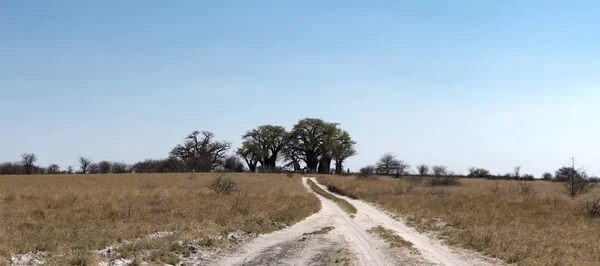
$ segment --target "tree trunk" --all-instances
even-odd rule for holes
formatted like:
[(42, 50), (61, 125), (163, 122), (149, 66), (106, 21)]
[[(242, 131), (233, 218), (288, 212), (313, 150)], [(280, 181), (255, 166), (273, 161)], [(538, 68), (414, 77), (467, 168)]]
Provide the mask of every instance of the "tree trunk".
[(294, 164), (294, 171), (300, 171), (301, 169), (300, 163), (298, 161), (294, 161), (293, 166)]
[(305, 162), (306, 162), (306, 168), (310, 171), (315, 172), (317, 171), (318, 163), (318, 157), (311, 154), (307, 154)]
[(273, 154), (269, 159), (269, 166), (271, 170), (276, 169), (277, 154)]
[(330, 172), (330, 170), (331, 158), (323, 157), (319, 162), (318, 173), (323, 174), (329, 174)]
[(341, 160), (336, 160), (335, 166), (336, 164), (335, 170), (335, 174), (339, 175), (342, 174), (343, 168), (343, 161)]

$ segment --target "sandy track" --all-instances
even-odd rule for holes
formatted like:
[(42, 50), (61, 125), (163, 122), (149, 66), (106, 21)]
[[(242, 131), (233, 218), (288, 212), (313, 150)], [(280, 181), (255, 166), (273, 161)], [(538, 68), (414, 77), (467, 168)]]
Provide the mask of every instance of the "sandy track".
[[(334, 203), (314, 193), (321, 200), (322, 207), (319, 212), (292, 226), (277, 232), (260, 236), (231, 251), (210, 264), (213, 265), (333, 265), (341, 249), (347, 249), (355, 255), (347, 259), (352, 261), (351, 265), (492, 265), (501, 265), (500, 262), (467, 251), (455, 252), (438, 241), (409, 227), (401, 221), (397, 221), (368, 203), (335, 195), (348, 201), (354, 205), (358, 211), (355, 218), (351, 217)], [(390, 250), (389, 245), (366, 231), (371, 228), (379, 225), (392, 230), (409, 242), (413, 243), (414, 247), (419, 250), (420, 255), (414, 255), (402, 250)], [(334, 230), (326, 234), (304, 236), (304, 234), (316, 231), (327, 226), (333, 226)], [(312, 191), (306, 184), (306, 178), (303, 178), (303, 185)]]

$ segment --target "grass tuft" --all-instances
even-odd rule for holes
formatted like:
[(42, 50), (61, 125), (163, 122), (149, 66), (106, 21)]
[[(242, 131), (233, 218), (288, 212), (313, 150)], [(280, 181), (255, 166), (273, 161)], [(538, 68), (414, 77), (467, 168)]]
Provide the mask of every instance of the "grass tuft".
[(368, 230), (369, 233), (377, 235), (386, 241), (391, 247), (396, 248), (405, 248), (411, 251), (411, 253), (418, 253), (418, 249), (414, 248), (412, 243), (404, 239), (393, 231), (384, 227), (380, 225), (381, 226), (374, 227)]
[(324, 227), (316, 231), (309, 233), (305, 233), (302, 235), (321, 235), (326, 234), (334, 229), (334, 227), (330, 226), (326, 226), (328, 227)]
[(350, 214), (355, 214), (357, 213), (357, 209), (351, 204), (347, 201), (343, 199), (337, 197), (327, 192), (321, 188), (311, 180), (307, 178), (307, 182), (312, 189), (318, 194), (334, 202), (341, 208), (345, 211)]

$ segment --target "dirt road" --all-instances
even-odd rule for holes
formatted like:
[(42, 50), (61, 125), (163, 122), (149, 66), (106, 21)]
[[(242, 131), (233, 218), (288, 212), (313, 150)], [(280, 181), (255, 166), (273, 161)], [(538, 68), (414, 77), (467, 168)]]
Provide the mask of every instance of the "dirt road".
[[(440, 242), (407, 226), (404, 222), (395, 220), (383, 212), (371, 205), (362, 201), (341, 197), (354, 205), (358, 211), (354, 218), (341, 209), (333, 202), (321, 196), (315, 194), (320, 200), (323, 208), (317, 213), (290, 227), (270, 234), (262, 235), (228, 253), (214, 261), (214, 265), (375, 265), (379, 266), (392, 265), (502, 265), (498, 261), (481, 256), (472, 252), (451, 250)], [(392, 248), (384, 240), (366, 231), (377, 226), (381, 226), (392, 231), (413, 245), (414, 249)], [(310, 190), (306, 183), (306, 178), (302, 178), (304, 185)]]

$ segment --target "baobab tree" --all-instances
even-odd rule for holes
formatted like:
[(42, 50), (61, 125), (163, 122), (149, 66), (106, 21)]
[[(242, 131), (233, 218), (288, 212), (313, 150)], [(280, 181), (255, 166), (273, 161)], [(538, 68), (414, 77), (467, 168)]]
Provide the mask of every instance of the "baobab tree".
[(289, 139), (289, 134), (283, 126), (267, 125), (263, 125), (251, 130), (250, 130), (243, 135), (243, 141), (242, 145), (248, 149), (251, 149), (250, 153), (254, 155), (261, 164), (262, 168), (266, 170), (276, 169), (276, 163), (279, 158), (280, 154), (285, 147)]
[(348, 132), (340, 130), (335, 142), (333, 146), (332, 152), (333, 158), (335, 161), (335, 174), (342, 174), (343, 170), (343, 164), (346, 159), (357, 154), (356, 150), (354, 149), (355, 141), (353, 141)]
[(226, 141), (218, 141), (214, 140), (215, 134), (209, 131), (194, 131), (185, 138), (183, 144), (179, 144), (171, 151), (170, 155), (183, 161), (187, 164), (188, 168), (195, 171), (208, 172), (214, 169), (221, 160), (224, 159), (226, 152), (231, 148), (231, 143)]

